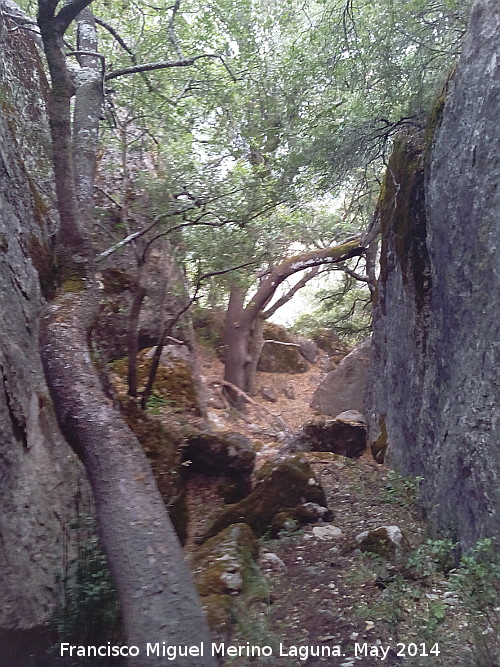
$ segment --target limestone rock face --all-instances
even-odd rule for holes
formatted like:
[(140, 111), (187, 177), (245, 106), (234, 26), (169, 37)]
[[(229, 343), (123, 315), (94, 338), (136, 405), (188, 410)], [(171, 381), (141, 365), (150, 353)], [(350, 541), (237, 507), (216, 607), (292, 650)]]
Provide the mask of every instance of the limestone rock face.
[(334, 417), (340, 413), (349, 410), (364, 411), (364, 400), (368, 373), (371, 361), (371, 340), (366, 340), (356, 346), (352, 352), (343, 358), (335, 369), (328, 373), (317, 389), (312, 400), (311, 407), (321, 413)]
[[(50, 143), (45, 107), (47, 85), (37, 47), (27, 30), (7, 30), (14, 28), (13, 21), (0, 11), (0, 34), (2, 55), (0, 59), (0, 85), (2, 93), (0, 120), (0, 371), (3, 383), (0, 393), (0, 588), (2, 595), (0, 610), (0, 629), (28, 628), (40, 625), (49, 620), (59, 599), (61, 568), (65, 557), (72, 557), (72, 544), (64, 544), (70, 533), (69, 524), (76, 517), (78, 500), (84, 512), (88, 492), (82, 468), (61, 435), (56, 423), (38, 352), (38, 319), (44, 304), (43, 291), (50, 292), (52, 283), (49, 238), (57, 224), (51, 178)], [(0, 659), (3, 663), (2, 647), (8, 646), (9, 638), (3, 635)]]
[(375, 313), (373, 383), (370, 391), (369, 414), (371, 440), (387, 440), (389, 461), (403, 474), (423, 476), (422, 493), (434, 526), (461, 540), (466, 547), (485, 535), (500, 537), (500, 438), (498, 369), (500, 365), (500, 256), (498, 250), (500, 235), (500, 163), (498, 159), (500, 102), (498, 83), (500, 76), (500, 4), (495, 0), (475, 0), (461, 58), (442, 109), (436, 108), (435, 117), (443, 116), (426, 160), (419, 159), (414, 142), (401, 148), (392, 169), (401, 190), (391, 222), (385, 215), (379, 300)]

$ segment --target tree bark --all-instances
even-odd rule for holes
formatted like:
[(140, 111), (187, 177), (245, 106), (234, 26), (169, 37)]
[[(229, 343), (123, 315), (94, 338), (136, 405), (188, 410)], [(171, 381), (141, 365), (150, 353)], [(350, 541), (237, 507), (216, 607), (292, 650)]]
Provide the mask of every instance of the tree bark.
[[(246, 390), (246, 367), (250, 360), (249, 349), (251, 338), (251, 331), (252, 319), (247, 316), (244, 306), (245, 291), (239, 286), (233, 285), (230, 292), (229, 302), (224, 325), (225, 365), (224, 380), (244, 391)], [(245, 407), (245, 400), (228, 385), (225, 391), (231, 403), (238, 409), (243, 411)]]
[[(139, 667), (154, 664), (172, 664), (165, 658), (145, 658), (146, 642), (163, 642), (181, 645), (209, 644), (210, 638), (191, 576), (183, 559), (183, 554), (143, 450), (103, 391), (87, 348), (87, 332), (96, 314), (96, 296), (89, 293), (64, 295), (49, 306), (41, 322), (41, 354), (45, 372), (52, 394), (60, 426), (65, 436), (85, 464), (93, 490), (102, 541), (118, 591), (128, 644), (140, 647), (142, 653), (136, 658), (129, 658), (127, 664)], [(216, 665), (207, 654), (203, 662), (194, 656), (183, 661), (182, 665)]]

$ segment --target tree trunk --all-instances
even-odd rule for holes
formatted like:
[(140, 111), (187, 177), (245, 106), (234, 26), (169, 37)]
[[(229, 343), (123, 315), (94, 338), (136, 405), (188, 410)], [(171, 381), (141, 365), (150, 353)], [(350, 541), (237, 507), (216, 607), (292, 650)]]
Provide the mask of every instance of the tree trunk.
[(137, 359), (139, 348), (139, 318), (143, 302), (147, 292), (146, 288), (141, 285), (142, 272), (139, 268), (139, 275), (138, 279), (139, 283), (136, 287), (134, 296), (132, 302), (128, 321), (127, 338), (128, 368), (128, 393), (131, 397), (136, 398), (138, 390)]
[[(366, 251), (359, 235), (335, 246), (304, 252), (296, 256), (286, 259), (272, 270), (260, 284), (253, 296), (245, 307), (245, 291), (237, 285), (231, 288), (229, 303), (224, 326), (225, 360), (225, 368), (224, 379), (247, 393), (253, 390), (258, 357), (262, 348), (259, 344), (259, 338), (262, 334), (262, 313), (273, 297), (278, 287), (290, 276), (298, 272), (327, 264), (337, 263), (362, 254)], [(245, 402), (241, 395), (226, 387), (227, 395), (232, 404), (240, 410), (244, 410)], [(312, 271), (298, 283), (302, 286), (316, 274)], [(283, 298), (280, 302), (284, 303), (288, 300)]]
[[(244, 305), (245, 291), (240, 287), (235, 285), (231, 289), (229, 303), (224, 326), (225, 364), (224, 379), (244, 391), (246, 390), (246, 369), (250, 359), (250, 347), (252, 328), (252, 322), (245, 310)], [(235, 392), (230, 388), (226, 388), (225, 391), (231, 403), (242, 412), (245, 408), (245, 402), (241, 395)]]
[(62, 431), (84, 463), (92, 486), (102, 541), (119, 595), (128, 645), (137, 645), (141, 651), (138, 657), (129, 659), (127, 663), (136, 667), (154, 664), (173, 664), (165, 658), (145, 658), (146, 642), (163, 642), (179, 645), (194, 645), (204, 642), (206, 648), (204, 660), (194, 657), (183, 660), (182, 665), (215, 665), (215, 661), (207, 655), (210, 637), (192, 579), (183, 558), (183, 554), (143, 450), (110, 401), (103, 393), (87, 347), (87, 332), (95, 316), (97, 301), (95, 293), (64, 294), (48, 308), (41, 322), (41, 356)]
[(250, 361), (246, 368), (245, 389), (246, 393), (252, 396), (256, 394), (256, 377), (258, 364), (262, 351), (264, 343), (263, 326), (264, 328), (264, 318), (260, 314), (254, 321), (249, 348)]
[[(75, 185), (73, 162), (80, 161), (79, 179), (93, 179), (95, 152), (90, 144), (97, 142), (97, 133), (92, 131), (98, 118), (75, 117), (75, 135), (83, 131), (86, 149), (76, 153), (72, 146), (72, 131), (70, 119), (70, 101), (76, 90), (67, 72), (64, 51), (63, 35), (71, 22), (91, 0), (68, 0), (55, 16), (58, 1), (39, 0), (38, 19), (51, 76), (49, 111), (60, 225), (56, 241), (56, 249), (63, 279), (61, 293), (42, 316), (40, 328), (41, 358), (62, 432), (84, 463), (92, 486), (102, 543), (106, 553), (119, 596), (128, 644), (140, 647), (139, 656), (129, 658), (127, 664), (139, 667), (154, 664), (172, 664), (168, 657), (146, 657), (146, 643), (165, 642), (178, 645), (206, 644), (207, 651), (202, 662), (195, 656), (183, 659), (182, 665), (216, 665), (208, 653), (210, 635), (192, 579), (183, 559), (182, 551), (142, 447), (103, 390), (88, 347), (89, 335), (98, 313), (99, 296), (93, 269), (94, 252), (84, 223), (91, 212), (93, 180)], [(76, 103), (90, 114), (96, 114), (100, 107), (82, 97)], [(85, 14), (80, 16), (84, 36), (88, 36), (92, 23)], [(86, 92), (95, 96), (95, 81)]]

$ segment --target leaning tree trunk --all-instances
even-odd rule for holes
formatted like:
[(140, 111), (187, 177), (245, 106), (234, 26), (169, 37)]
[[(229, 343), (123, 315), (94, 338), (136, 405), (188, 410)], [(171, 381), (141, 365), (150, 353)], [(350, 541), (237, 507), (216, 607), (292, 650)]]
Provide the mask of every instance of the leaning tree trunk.
[[(83, 461), (93, 490), (101, 538), (119, 596), (128, 644), (141, 648), (139, 655), (128, 659), (127, 664), (139, 667), (154, 664), (173, 664), (167, 657), (146, 657), (146, 642), (156, 642), (189, 646), (210, 641), (209, 632), (194, 585), (183, 559), (182, 549), (172, 526), (143, 449), (103, 390), (88, 347), (89, 335), (98, 313), (99, 297), (94, 274), (93, 249), (84, 223), (91, 219), (91, 182), (81, 183), (81, 179), (92, 178), (92, 164), (97, 137), (94, 131), (80, 133), (80, 138), (89, 140), (75, 152), (72, 148), (70, 102), (75, 90), (66, 67), (63, 36), (70, 23), (91, 0), (68, 0), (56, 15), (57, 1), (39, 0), (38, 19), (51, 76), (49, 110), (60, 227), (56, 241), (56, 252), (60, 264), (62, 283), (59, 294), (47, 308), (40, 325), (41, 356), (59, 424), (65, 436)], [(99, 104), (86, 105), (87, 100), (81, 91), (75, 108), (87, 109), (87, 113), (75, 117), (74, 135), (88, 128), (89, 116), (99, 110)], [(215, 661), (208, 654), (200, 661), (195, 655), (182, 660), (182, 665), (215, 665)], [(86, 25), (82, 34), (88, 36), (92, 23), (86, 12), (79, 17)], [(89, 95), (95, 94), (96, 86), (89, 86)], [(75, 187), (75, 172), (78, 177), (80, 187)]]
[[(41, 322), (41, 356), (62, 431), (84, 463), (92, 486), (102, 541), (118, 591), (128, 644), (140, 647), (142, 653), (126, 663), (136, 667), (154, 664), (172, 664), (165, 658), (145, 658), (146, 642), (166, 641), (170, 644), (193, 645), (204, 642), (208, 650), (210, 638), (191, 576), (184, 561), (182, 551), (145, 455), (140, 445), (103, 391), (87, 347), (87, 333), (95, 316), (97, 300), (92, 293), (66, 294), (50, 305)], [(214, 661), (207, 655), (203, 661), (196, 657), (184, 660), (182, 665), (215, 665)]]

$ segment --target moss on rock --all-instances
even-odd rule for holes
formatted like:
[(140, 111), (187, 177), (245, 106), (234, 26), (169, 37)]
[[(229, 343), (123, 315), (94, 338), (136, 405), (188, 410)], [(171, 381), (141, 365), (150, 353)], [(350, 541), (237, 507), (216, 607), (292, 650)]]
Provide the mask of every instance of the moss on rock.
[(257, 483), (253, 491), (245, 498), (239, 502), (228, 507), (215, 521), (205, 534), (203, 540), (209, 539), (228, 526), (242, 521), (248, 523), (257, 535), (262, 535), (270, 530), (275, 516), (279, 513), (285, 511), (289, 512), (303, 504), (309, 502), (326, 507), (326, 497), (323, 489), (317, 480), (308, 462), (300, 456), (294, 456), (282, 461), (266, 463), (257, 473)]
[(427, 227), (425, 197), (425, 138), (422, 132), (409, 132), (400, 136), (395, 142), (379, 198), (378, 206), (380, 213), (382, 240), (380, 267), (380, 279), (382, 283), (386, 282), (391, 272), (399, 265), (404, 285), (412, 292), (418, 311), (423, 309), (431, 287), (430, 263), (427, 245)]
[(386, 420), (385, 416), (379, 416), (379, 433), (376, 439), (371, 443), (370, 447), (372, 455), (376, 462), (383, 464), (388, 446), (388, 437), (386, 424)]
[(150, 462), (157, 485), (180, 541), (184, 543), (187, 537), (188, 513), (186, 498), (186, 491), (180, 452), (180, 445), (181, 441), (178, 435), (168, 431), (160, 422), (147, 414), (138, 407), (132, 400), (122, 403), (122, 413), (129, 427), (134, 433), (140, 442)]
[(290, 345), (298, 342), (285, 328), (279, 325), (266, 322), (263, 329), (263, 335), (265, 340), (280, 341), (289, 345), (281, 345), (273, 343), (266, 343), (263, 348), (261, 354), (258, 364), (257, 370), (264, 372), (295, 373), (299, 373), (306, 372), (310, 366), (300, 353), (298, 345)]
[[(153, 389), (153, 395), (150, 404), (154, 407), (169, 407), (175, 410), (191, 412), (196, 415), (200, 415), (200, 410), (195, 386), (193, 380), (192, 372), (188, 362), (181, 359), (172, 359), (167, 366), (161, 364), (158, 368)], [(138, 354), (137, 365), (138, 386), (141, 388), (145, 386), (148, 378), (152, 360), (145, 349)], [(112, 362), (112, 369), (126, 381), (128, 366), (128, 357), (123, 357)]]

